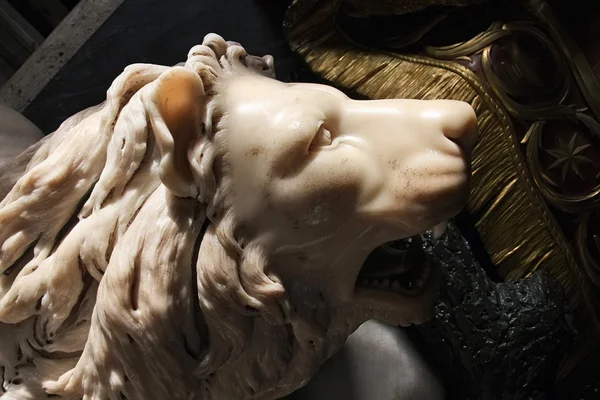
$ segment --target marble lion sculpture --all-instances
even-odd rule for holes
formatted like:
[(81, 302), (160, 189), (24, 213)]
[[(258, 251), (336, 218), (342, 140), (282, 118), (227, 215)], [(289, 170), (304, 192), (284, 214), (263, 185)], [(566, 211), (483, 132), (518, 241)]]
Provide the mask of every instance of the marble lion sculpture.
[(439, 268), (426, 259), (389, 265), (365, 262), (373, 250), (390, 241), (409, 238), (433, 228), (441, 233), (445, 221), (458, 213), (467, 201), (471, 154), (477, 123), (472, 107), (464, 102), (402, 100), (356, 101), (327, 85), (291, 84), (274, 80), (273, 58), (249, 56), (241, 45), (211, 34), (189, 52), (186, 64), (172, 67), (142, 64), (128, 66), (109, 88), (105, 102), (77, 114), (1, 170), (0, 179), (14, 179), (10, 192), (0, 194), (0, 337), (0, 367), (3, 399), (37, 399), (51, 397), (70, 399), (277, 399), (306, 384), (322, 363), (337, 351), (351, 332), (369, 318), (393, 324), (409, 325), (429, 318), (439, 289)]

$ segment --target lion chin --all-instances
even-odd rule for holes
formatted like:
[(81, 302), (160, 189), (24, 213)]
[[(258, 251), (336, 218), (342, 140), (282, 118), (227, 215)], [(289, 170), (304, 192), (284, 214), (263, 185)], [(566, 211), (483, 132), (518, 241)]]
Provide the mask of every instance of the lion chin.
[(67, 399), (277, 399), (301, 387), (363, 321), (374, 318), (402, 326), (421, 322), (430, 315), (439, 284), (439, 268), (424, 257), (418, 235), (429, 230), (436, 236), (443, 234), (445, 221), (458, 213), (466, 202), (476, 124), (473, 108), (462, 102), (401, 100), (357, 101), (328, 86), (284, 83), (273, 80), (273, 58), (249, 56), (241, 46), (212, 33), (190, 51), (186, 63), (175, 67), (141, 64), (129, 65), (109, 88), (105, 102), (66, 119), (59, 129), (0, 170), (1, 187), (13, 186), (9, 193), (0, 193), (0, 391), (3, 399), (38, 399), (52, 396)]

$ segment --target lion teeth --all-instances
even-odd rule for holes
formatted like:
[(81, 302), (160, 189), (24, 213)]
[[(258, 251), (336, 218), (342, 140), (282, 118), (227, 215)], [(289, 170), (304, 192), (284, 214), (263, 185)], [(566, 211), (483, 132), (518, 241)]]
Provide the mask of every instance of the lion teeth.
[[(398, 292), (406, 289), (399, 280), (391, 279), (386, 278), (382, 280), (376, 279), (363, 279), (359, 282), (361, 286), (374, 288), (381, 289), (386, 289)], [(410, 288), (411, 284), (410, 282), (408, 287)]]
[(413, 291), (423, 287), (429, 279), (431, 274), (431, 265), (427, 263), (420, 269), (418, 276), (414, 276), (409, 279), (396, 278), (392, 276), (385, 278), (362, 278), (359, 280), (360, 286), (370, 288), (393, 291), (394, 292), (400, 292)]
[(445, 220), (433, 227), (432, 232), (432, 237), (435, 239), (439, 239), (446, 231), (448, 226), (448, 222), (449, 221)]

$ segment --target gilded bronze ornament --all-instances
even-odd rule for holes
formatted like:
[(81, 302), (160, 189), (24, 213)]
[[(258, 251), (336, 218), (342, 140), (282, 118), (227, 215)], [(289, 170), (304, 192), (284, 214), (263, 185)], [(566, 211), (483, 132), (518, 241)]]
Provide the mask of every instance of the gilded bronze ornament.
[(564, 361), (559, 375), (564, 376), (600, 342), (600, 162), (600, 83), (584, 52), (561, 24), (551, 7), (543, 0), (525, 0), (513, 2), (449, 1), (420, 1), (296, 0), (289, 9), (285, 25), (289, 44), (307, 63), (313, 71), (340, 88), (367, 98), (446, 98), (467, 101), (476, 109), (481, 134), (474, 150), (473, 187), (468, 209), (478, 235), (498, 275), (507, 282), (529, 277), (537, 270), (547, 271), (563, 287), (580, 333), (579, 345)]

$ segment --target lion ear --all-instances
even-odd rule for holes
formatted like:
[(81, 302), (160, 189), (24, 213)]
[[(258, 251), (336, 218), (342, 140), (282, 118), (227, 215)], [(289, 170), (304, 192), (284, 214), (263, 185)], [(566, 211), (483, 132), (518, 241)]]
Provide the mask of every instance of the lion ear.
[(198, 192), (193, 177), (187, 154), (188, 148), (201, 129), (202, 114), (205, 108), (206, 97), (202, 81), (198, 74), (183, 67), (176, 66), (165, 72), (154, 82), (154, 86), (145, 100), (149, 117), (160, 154), (159, 174), (164, 185), (177, 197), (196, 197)]

